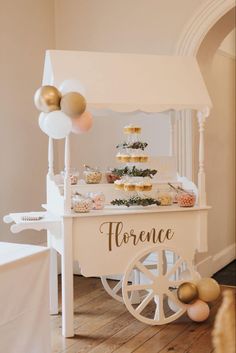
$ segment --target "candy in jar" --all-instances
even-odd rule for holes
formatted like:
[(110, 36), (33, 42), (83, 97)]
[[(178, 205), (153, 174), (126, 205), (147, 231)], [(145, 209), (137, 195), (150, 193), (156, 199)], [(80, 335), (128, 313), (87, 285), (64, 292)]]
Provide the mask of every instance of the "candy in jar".
[[(75, 169), (77, 168), (70, 168), (69, 172), (71, 185), (76, 185), (78, 182), (79, 176), (79, 172)], [(65, 176), (65, 171), (63, 171), (60, 173), (64, 180)]]
[(91, 192), (87, 194), (87, 198), (88, 197), (92, 200), (93, 206), (92, 206), (94, 210), (100, 210), (104, 208), (105, 202), (105, 195), (101, 192), (97, 192), (95, 193)]
[(85, 165), (86, 170), (84, 172), (85, 182), (88, 184), (98, 184), (100, 183), (102, 178), (102, 174), (97, 168), (93, 168), (86, 166)]
[(93, 203), (91, 199), (90, 198), (86, 198), (82, 196), (78, 195), (74, 195), (72, 199), (72, 207), (74, 211), (74, 212), (79, 213), (85, 213), (89, 212), (92, 208)]
[(159, 190), (158, 193), (157, 199), (160, 203), (161, 206), (168, 206), (173, 204), (173, 195), (171, 191), (169, 190), (171, 189), (162, 189), (164, 190)]
[(196, 199), (196, 198), (195, 194), (191, 191), (185, 191), (187, 192), (183, 192), (179, 193), (178, 198), (178, 205), (181, 207), (193, 207), (195, 205)]
[(106, 171), (106, 178), (108, 183), (113, 183), (117, 180), (121, 179), (120, 178), (118, 175), (114, 173), (112, 169), (110, 169)]

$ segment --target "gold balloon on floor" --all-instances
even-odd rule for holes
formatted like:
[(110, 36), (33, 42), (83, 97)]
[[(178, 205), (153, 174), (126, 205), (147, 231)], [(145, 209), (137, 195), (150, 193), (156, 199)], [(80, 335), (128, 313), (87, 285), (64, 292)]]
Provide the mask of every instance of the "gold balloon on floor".
[(61, 94), (56, 87), (48, 85), (47, 85), (40, 87), (35, 93), (34, 98), (34, 102), (37, 109), (41, 111), (46, 113), (51, 112), (56, 110), (60, 110), (60, 106)]
[(210, 302), (215, 300), (219, 297), (220, 293), (220, 287), (218, 283), (214, 279), (210, 278), (202, 278), (201, 280), (197, 282), (197, 286), (199, 295), (199, 299), (206, 302)]
[(194, 302), (198, 297), (198, 291), (197, 287), (194, 283), (188, 282), (183, 282), (179, 287), (177, 291), (177, 296), (180, 301), (185, 304), (189, 304)]
[(73, 118), (78, 118), (79, 116), (85, 112), (86, 106), (86, 101), (85, 99), (80, 93), (76, 92), (69, 92), (63, 96), (60, 103), (61, 109), (64, 113)]

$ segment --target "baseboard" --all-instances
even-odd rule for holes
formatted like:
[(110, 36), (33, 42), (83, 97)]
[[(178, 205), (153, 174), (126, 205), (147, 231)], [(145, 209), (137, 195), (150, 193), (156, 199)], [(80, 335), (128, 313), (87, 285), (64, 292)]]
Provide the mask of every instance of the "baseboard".
[(216, 254), (212, 256), (208, 256), (204, 259), (198, 263), (196, 265), (197, 270), (201, 275), (203, 277), (210, 277), (227, 265), (231, 262), (236, 258), (235, 252), (235, 248), (236, 244), (234, 243), (224, 249)]
[(229, 246), (213, 256), (213, 267), (212, 265), (213, 274), (217, 272), (224, 267), (234, 260), (236, 257), (236, 243), (234, 243)]
[(196, 270), (200, 273), (201, 277), (211, 277), (213, 273), (212, 272), (212, 256), (207, 256), (207, 257), (198, 263), (196, 265)]

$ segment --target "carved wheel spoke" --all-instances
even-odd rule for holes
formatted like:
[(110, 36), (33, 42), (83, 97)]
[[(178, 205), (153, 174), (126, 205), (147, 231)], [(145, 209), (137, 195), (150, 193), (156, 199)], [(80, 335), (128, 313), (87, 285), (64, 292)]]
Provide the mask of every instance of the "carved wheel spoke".
[(148, 284), (136, 284), (132, 285), (128, 285), (127, 287), (127, 291), (136, 291), (143, 290), (147, 290), (151, 289), (152, 285)]
[(118, 301), (123, 303), (123, 298), (121, 288), (122, 290), (122, 286), (123, 276), (122, 277), (113, 288), (112, 285), (113, 281), (108, 279), (107, 277), (103, 276), (101, 277), (101, 281), (102, 283), (104, 288), (108, 294)]
[(135, 263), (135, 267), (148, 277), (149, 279), (153, 281), (155, 280), (155, 276), (153, 274), (142, 262), (138, 261)]
[(114, 293), (117, 293), (122, 287), (122, 281), (121, 279), (113, 289)]
[(175, 263), (168, 273), (166, 275), (168, 278), (175, 274), (176, 272), (184, 261), (182, 258), (179, 258)]
[(150, 302), (153, 298), (154, 296), (153, 292), (150, 292), (142, 301), (135, 310), (137, 314), (138, 313), (141, 313), (144, 309)]
[(163, 294), (159, 294), (159, 297), (158, 295), (155, 301), (156, 305), (155, 315), (154, 313), (154, 320), (156, 321), (160, 321), (158, 320), (163, 321), (165, 318), (165, 316), (163, 307), (164, 305), (163, 301), (164, 297), (163, 299)]
[(157, 255), (158, 257), (158, 263), (157, 267), (159, 271), (159, 275), (161, 275), (162, 277), (164, 269), (164, 264), (163, 251), (162, 249), (158, 249)]

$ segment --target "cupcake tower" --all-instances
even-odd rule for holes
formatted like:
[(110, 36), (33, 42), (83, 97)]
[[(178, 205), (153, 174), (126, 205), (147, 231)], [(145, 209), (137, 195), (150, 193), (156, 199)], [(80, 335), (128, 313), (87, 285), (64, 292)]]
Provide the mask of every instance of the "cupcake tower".
[(125, 164), (125, 167), (122, 169), (118, 169), (118, 173), (120, 171), (122, 176), (120, 180), (116, 180), (114, 184), (116, 189), (125, 191), (130, 192), (146, 192), (152, 190), (152, 184), (150, 180), (151, 175), (147, 173), (148, 169), (143, 170), (143, 169), (138, 168), (148, 161), (149, 157), (144, 151), (148, 144), (146, 142), (142, 142), (139, 138), (141, 133), (141, 129), (139, 126), (129, 125), (124, 127), (124, 134), (127, 136), (126, 141), (119, 145), (117, 147), (119, 151), (116, 156), (118, 162)]

